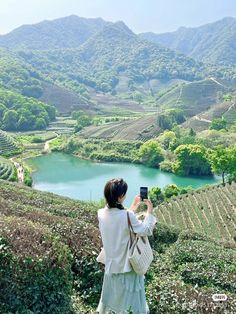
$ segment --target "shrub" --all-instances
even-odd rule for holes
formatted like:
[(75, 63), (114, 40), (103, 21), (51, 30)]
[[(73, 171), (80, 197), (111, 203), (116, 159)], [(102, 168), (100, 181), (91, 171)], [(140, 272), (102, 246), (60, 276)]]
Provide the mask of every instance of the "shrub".
[(177, 186), (178, 185), (172, 184), (167, 185), (164, 189), (164, 194), (166, 198), (169, 198), (173, 196), (177, 196), (178, 195), (180, 190)]
[(35, 136), (32, 138), (32, 143), (43, 143), (44, 141), (42, 138)]
[(7, 313), (72, 313), (71, 300), (72, 287), (71, 283), (72, 279), (70, 265), (71, 261), (70, 252), (67, 246), (62, 243), (50, 233), (48, 229), (37, 224), (34, 224), (21, 218), (11, 217), (0, 217), (0, 273), (1, 279), (0, 288), (0, 313)]
[[(183, 240), (179, 239), (169, 247), (165, 254), (157, 255), (151, 266), (149, 273), (149, 277), (151, 277), (146, 288), (148, 302), (151, 314), (160, 313), (205, 313), (205, 309), (210, 313), (225, 313), (226, 307), (228, 313), (234, 313), (236, 307), (235, 296), (235, 277), (236, 273), (235, 264), (236, 253), (235, 250), (222, 248), (222, 246), (208, 241), (190, 240)], [(227, 303), (216, 302), (212, 300), (213, 293), (225, 293), (227, 296)]]
[(173, 163), (169, 161), (162, 161), (160, 164), (160, 170), (166, 172), (172, 173), (173, 171)]
[(32, 187), (33, 183), (33, 180), (28, 169), (24, 168), (24, 184), (27, 186)]
[(157, 252), (162, 253), (163, 253), (168, 246), (173, 243), (177, 241), (180, 231), (177, 227), (164, 224), (165, 223), (158, 223), (157, 227), (153, 229), (153, 237), (150, 238), (150, 242), (152, 246)]
[(149, 192), (149, 197), (152, 202), (154, 206), (156, 206), (162, 202), (163, 202), (164, 198), (164, 196), (160, 188), (158, 187), (152, 187)]

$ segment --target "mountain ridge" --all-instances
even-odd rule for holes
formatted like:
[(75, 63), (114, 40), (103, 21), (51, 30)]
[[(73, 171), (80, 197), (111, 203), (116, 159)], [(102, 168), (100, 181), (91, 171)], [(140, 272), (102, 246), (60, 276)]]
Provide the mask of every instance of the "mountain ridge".
[[(71, 15), (66, 17), (60, 18), (53, 20), (47, 20), (34, 24), (25, 24), (4, 35), (0, 35), (0, 46), (9, 48), (39, 49), (45, 50), (49, 49), (58, 48), (73, 48), (78, 47), (92, 35), (103, 28), (105, 25), (109, 25), (112, 22), (107, 22), (100, 18), (85, 18), (74, 15)], [(35, 37), (39, 36), (40, 40), (35, 42)]]
[(223, 19), (197, 27), (179, 27), (176, 31), (159, 34), (156, 34), (151, 32), (138, 34), (140, 38), (156, 43), (158, 43), (164, 46), (204, 62), (210, 63), (214, 63), (222, 65), (236, 65), (236, 55), (235, 51), (236, 47), (236, 18), (230, 17), (225, 17)]

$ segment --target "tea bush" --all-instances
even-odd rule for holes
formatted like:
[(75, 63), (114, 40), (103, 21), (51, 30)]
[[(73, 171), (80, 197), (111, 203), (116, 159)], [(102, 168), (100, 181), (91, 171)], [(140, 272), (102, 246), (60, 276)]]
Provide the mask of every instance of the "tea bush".
[[(235, 297), (236, 289), (236, 251), (232, 249), (226, 249), (221, 245), (214, 243), (209, 240), (182, 240), (180, 238), (166, 250), (165, 254), (156, 254), (154, 261), (151, 267), (149, 276), (152, 280), (148, 280), (147, 291), (147, 297), (150, 309), (150, 314), (156, 314), (158, 308), (158, 313), (219, 313), (235, 313), (236, 307), (236, 301)], [(227, 301), (217, 302), (213, 301), (212, 295), (216, 293), (223, 293), (227, 295)]]
[(70, 267), (71, 259), (71, 255), (68, 247), (59, 241), (57, 237), (53, 236), (48, 229), (38, 224), (34, 224), (21, 218), (0, 216), (0, 312), (3, 313), (59, 313), (73, 313), (71, 304), (72, 284), (72, 276)]

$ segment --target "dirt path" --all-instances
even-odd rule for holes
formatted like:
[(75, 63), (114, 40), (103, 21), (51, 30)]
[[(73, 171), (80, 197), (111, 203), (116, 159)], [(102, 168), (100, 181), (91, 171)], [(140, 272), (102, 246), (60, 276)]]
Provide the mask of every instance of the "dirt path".
[(197, 115), (195, 117), (196, 120), (203, 121), (209, 123), (213, 122), (212, 121), (207, 119), (201, 118)]
[(208, 78), (217, 84), (225, 88), (225, 86), (219, 82), (213, 77)]
[(175, 103), (176, 106), (178, 104), (180, 99), (182, 95), (183, 87), (183, 85), (181, 85), (178, 98), (176, 101), (176, 105)]
[(55, 132), (54, 131), (55, 137), (45, 142), (45, 143), (44, 147), (43, 152), (46, 153), (50, 152), (50, 147), (49, 143), (53, 140), (59, 136), (59, 134)]
[(12, 157), (11, 159), (10, 157), (11, 163), (12, 161), (15, 166), (17, 171), (18, 183), (23, 184), (24, 182), (24, 170), (23, 166), (19, 163), (15, 161), (14, 162), (14, 157)]
[(224, 112), (224, 114), (230, 111), (236, 104), (236, 103), (232, 103), (228, 109)]

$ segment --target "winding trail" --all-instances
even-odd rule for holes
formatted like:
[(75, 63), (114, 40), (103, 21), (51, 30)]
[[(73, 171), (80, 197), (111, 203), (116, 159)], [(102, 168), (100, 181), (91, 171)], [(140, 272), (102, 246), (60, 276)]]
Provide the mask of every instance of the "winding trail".
[(15, 161), (14, 162), (14, 157), (12, 157), (11, 159), (10, 157), (11, 163), (12, 161), (15, 166), (17, 171), (18, 183), (23, 184), (24, 182), (24, 170), (23, 166), (19, 163)]
[(208, 78), (217, 84), (225, 88), (227, 87), (225, 86), (219, 82), (213, 77)]
[(59, 134), (55, 132), (53, 132), (55, 135), (56, 136), (51, 139), (46, 141), (44, 146), (43, 153), (49, 153), (50, 152), (50, 148), (49, 143), (53, 140), (59, 136)]
[(201, 118), (197, 115), (195, 117), (196, 120), (203, 121), (209, 123), (213, 122), (212, 121), (207, 119)]

